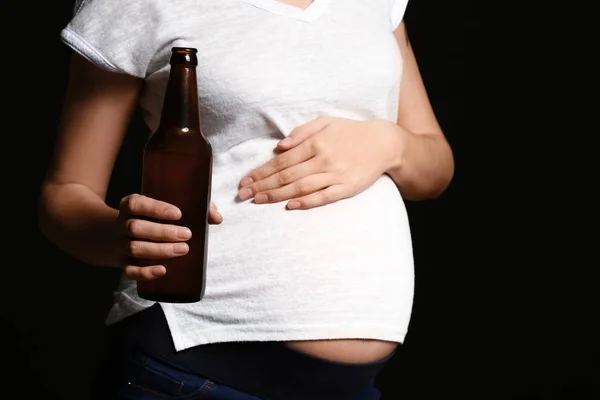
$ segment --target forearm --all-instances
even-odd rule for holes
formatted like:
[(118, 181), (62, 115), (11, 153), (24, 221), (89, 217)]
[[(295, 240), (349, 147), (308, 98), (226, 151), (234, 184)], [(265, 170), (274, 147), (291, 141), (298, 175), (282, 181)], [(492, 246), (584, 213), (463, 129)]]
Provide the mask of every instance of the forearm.
[(436, 198), (442, 194), (450, 183), (454, 173), (454, 161), (451, 148), (443, 136), (438, 134), (414, 134), (396, 125), (391, 139), (392, 143), (389, 148), (392, 154), (390, 166), (386, 172), (395, 182), (403, 196), (407, 200), (420, 200)]
[(39, 205), (38, 219), (40, 228), (43, 234), (54, 244), (70, 255), (88, 264), (100, 266), (115, 266), (119, 264), (111, 244), (118, 211), (106, 205), (103, 199), (86, 186), (78, 184), (47, 184), (42, 189)]

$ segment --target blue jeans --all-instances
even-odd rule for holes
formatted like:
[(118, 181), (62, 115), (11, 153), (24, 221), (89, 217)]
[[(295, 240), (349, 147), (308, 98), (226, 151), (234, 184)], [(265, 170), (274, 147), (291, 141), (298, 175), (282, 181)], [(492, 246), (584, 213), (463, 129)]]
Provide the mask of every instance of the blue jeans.
[(390, 359), (391, 355), (382, 360), (368, 363), (352, 364), (329, 361), (294, 350), (278, 342), (242, 342), (216, 343), (193, 347), (179, 352), (175, 351), (168, 326), (160, 305), (156, 305), (129, 317), (109, 328), (109, 342), (105, 361), (96, 381), (95, 400), (167, 400), (171, 399), (208, 400), (379, 400), (381, 395), (374, 385), (375, 378)]
[[(132, 352), (124, 365), (124, 375), (115, 400), (256, 400), (265, 400), (212, 381), (203, 377), (141, 352)], [(380, 399), (379, 391), (371, 385), (365, 389), (364, 393), (359, 395), (355, 400), (371, 399)]]

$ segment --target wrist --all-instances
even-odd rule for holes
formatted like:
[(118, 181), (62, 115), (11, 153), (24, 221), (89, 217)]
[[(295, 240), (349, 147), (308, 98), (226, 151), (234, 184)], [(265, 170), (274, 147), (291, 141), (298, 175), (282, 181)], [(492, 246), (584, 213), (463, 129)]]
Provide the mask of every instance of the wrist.
[(84, 186), (75, 184), (53, 184), (44, 186), (40, 202), (39, 221), (41, 231), (49, 241), (71, 256), (87, 264), (98, 266), (119, 266), (118, 257), (115, 253), (113, 242), (117, 228), (115, 221), (118, 215), (118, 211), (107, 206), (105, 202), (88, 188)]
[(388, 173), (400, 170), (403, 163), (407, 139), (410, 133), (392, 121), (383, 121), (386, 125), (381, 129), (385, 140), (382, 140), (384, 159), (384, 173)]

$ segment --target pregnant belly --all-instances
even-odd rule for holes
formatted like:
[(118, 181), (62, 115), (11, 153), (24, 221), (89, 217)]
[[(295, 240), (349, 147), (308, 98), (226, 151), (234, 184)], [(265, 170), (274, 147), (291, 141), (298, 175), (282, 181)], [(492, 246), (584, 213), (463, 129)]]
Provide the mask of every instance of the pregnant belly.
[(328, 340), (298, 341), (286, 342), (289, 347), (304, 353), (308, 354), (331, 361), (350, 363), (365, 363), (377, 361), (383, 359), (393, 353), (396, 348), (399, 344), (394, 342), (375, 340), (349, 339), (342, 339), (338, 340)]
[(266, 326), (289, 337), (281, 339), (292, 349), (326, 360), (347, 363), (362, 363), (378, 361), (393, 353), (399, 343), (393, 341), (405, 328), (412, 292), (412, 263), (408, 222), (402, 199), (390, 178), (384, 176), (363, 193), (328, 206), (305, 211), (291, 212), (285, 209), (285, 203), (258, 205), (250, 201), (240, 202), (235, 198), (241, 173), (229, 181), (225, 178), (233, 172), (229, 170), (213, 180), (213, 200), (224, 216), (223, 224), (211, 227), (209, 258), (210, 273), (208, 277), (206, 301), (207, 311), (219, 302), (230, 302), (233, 306), (220, 308), (219, 319), (226, 320), (222, 310), (235, 315), (229, 319), (255, 326)]

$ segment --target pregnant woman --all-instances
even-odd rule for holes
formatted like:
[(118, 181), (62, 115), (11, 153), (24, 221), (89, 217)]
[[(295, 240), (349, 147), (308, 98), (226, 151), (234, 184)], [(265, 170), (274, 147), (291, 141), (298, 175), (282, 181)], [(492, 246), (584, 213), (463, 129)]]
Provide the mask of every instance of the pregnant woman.
[[(86, 264), (122, 268), (123, 274), (107, 319), (110, 335), (107, 369), (99, 375), (96, 393), (100, 399), (151, 399), (376, 400), (381, 395), (372, 382), (405, 338), (411, 314), (414, 279), (411, 239), (404, 201), (436, 198), (445, 190), (454, 172), (453, 155), (432, 110), (402, 21), (408, 0), (85, 0), (77, 3), (74, 14), (60, 37), (73, 51), (66, 97), (53, 162), (41, 189), (39, 220), (42, 231), (52, 242)], [(154, 303), (137, 297), (136, 280), (158, 279), (169, 271), (163, 266), (138, 267), (130, 261), (136, 258), (167, 258), (185, 255), (191, 231), (176, 224), (182, 213), (175, 206), (133, 193), (121, 200), (119, 210), (107, 206), (105, 197), (113, 166), (136, 107), (141, 109), (150, 132), (157, 129), (169, 70), (169, 57), (173, 46), (198, 48), (198, 89), (203, 131), (213, 146), (214, 159), (206, 292), (202, 301), (188, 304)]]

